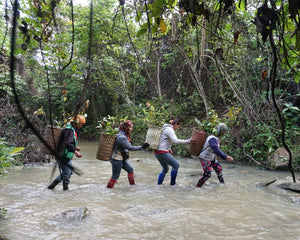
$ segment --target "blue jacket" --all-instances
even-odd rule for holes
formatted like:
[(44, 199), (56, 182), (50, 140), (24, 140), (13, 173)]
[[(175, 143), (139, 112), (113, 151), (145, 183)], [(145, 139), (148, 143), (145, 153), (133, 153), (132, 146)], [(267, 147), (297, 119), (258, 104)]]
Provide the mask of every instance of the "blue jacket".
[(132, 151), (137, 151), (142, 149), (142, 145), (138, 146), (132, 146), (127, 137), (124, 131), (120, 130), (116, 137), (116, 139), (113, 147), (113, 151), (123, 152)]

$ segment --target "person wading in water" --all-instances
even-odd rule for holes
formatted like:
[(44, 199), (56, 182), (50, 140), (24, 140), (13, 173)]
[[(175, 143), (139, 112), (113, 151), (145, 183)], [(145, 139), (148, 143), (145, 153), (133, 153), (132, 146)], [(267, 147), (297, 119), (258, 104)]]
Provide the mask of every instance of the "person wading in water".
[(70, 178), (72, 174), (72, 159), (74, 155), (79, 158), (83, 157), (80, 152), (80, 148), (77, 146), (78, 140), (77, 141), (78, 135), (77, 130), (81, 129), (85, 125), (86, 121), (85, 117), (81, 115), (78, 115), (70, 121), (66, 126), (66, 128), (62, 131), (58, 145), (57, 151), (61, 159), (59, 162), (58, 161), (61, 172), (55, 179), (48, 187), (48, 189), (54, 189), (62, 180), (63, 184), (63, 190), (68, 190), (68, 186), (70, 182)]
[(113, 154), (111, 159), (112, 169), (112, 175), (107, 185), (107, 188), (113, 188), (118, 179), (120, 175), (122, 167), (128, 174), (128, 180), (130, 184), (131, 185), (135, 185), (134, 174), (133, 169), (129, 163), (128, 164), (127, 160), (129, 157), (129, 151), (136, 151), (147, 148), (150, 144), (146, 142), (139, 146), (132, 146), (131, 143), (131, 139), (130, 135), (132, 131), (133, 127), (133, 123), (129, 120), (127, 120), (119, 124), (119, 133), (117, 134), (115, 142), (113, 148)]
[(211, 168), (213, 168), (216, 173), (220, 183), (224, 184), (224, 180), (222, 172), (222, 168), (221, 164), (217, 161), (216, 156), (216, 155), (225, 160), (227, 160), (231, 162), (234, 161), (232, 157), (227, 155), (220, 150), (219, 145), (219, 137), (221, 137), (225, 135), (227, 131), (227, 126), (223, 123), (221, 123), (216, 126), (217, 130), (217, 132), (216, 136), (212, 135), (208, 136), (201, 151), (199, 155), (199, 159), (204, 171), (203, 175), (199, 180), (196, 186), (197, 187), (202, 187), (205, 182), (211, 177)]

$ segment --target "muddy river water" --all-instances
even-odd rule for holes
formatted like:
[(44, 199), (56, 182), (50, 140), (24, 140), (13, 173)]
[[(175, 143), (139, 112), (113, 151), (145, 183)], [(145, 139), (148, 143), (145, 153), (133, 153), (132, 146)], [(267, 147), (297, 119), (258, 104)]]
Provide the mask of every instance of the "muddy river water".
[[(72, 239), (113, 239), (134, 239), (138, 240), (145, 239), (185, 239), (260, 240), (284, 239), (289, 240), (300, 240), (300, 204), (284, 194), (278, 194), (260, 187), (258, 183), (271, 181), (276, 178), (285, 178), (291, 174), (287, 172), (266, 171), (253, 167), (241, 166), (222, 162), (225, 185), (220, 185), (214, 172), (210, 180), (201, 188), (194, 188), (203, 169), (197, 159), (176, 157), (180, 164), (176, 186), (169, 186), (169, 173), (163, 185), (157, 186), (157, 176), (161, 169), (160, 165), (151, 152), (147, 151), (131, 152), (129, 161), (135, 171), (136, 186), (129, 186), (124, 170), (113, 189), (107, 189), (106, 185), (111, 175), (111, 166), (110, 162), (96, 160), (97, 143), (85, 142), (79, 142), (84, 156), (80, 159), (74, 159), (73, 164), (84, 172), (80, 177), (73, 173), (69, 187), (70, 191), (63, 191), (61, 183), (53, 190), (47, 190), (53, 165), (30, 166), (8, 176), (0, 179), (0, 208), (4, 207), (8, 211), (5, 219), (0, 220), (0, 236), (11, 240), (26, 239)], [(71, 219), (60, 217), (62, 212), (87, 207), (86, 217)], [(300, 174), (295, 174), (298, 180)]]

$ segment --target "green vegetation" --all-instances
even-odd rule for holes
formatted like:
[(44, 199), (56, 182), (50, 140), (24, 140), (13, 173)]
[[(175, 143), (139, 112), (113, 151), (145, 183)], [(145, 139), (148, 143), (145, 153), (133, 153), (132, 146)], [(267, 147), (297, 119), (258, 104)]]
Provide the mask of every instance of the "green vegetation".
[[(94, 0), (92, 6), (71, 6), (65, 1), (20, 1), (20, 16), (17, 20), (17, 26), (13, 25), (12, 4), (0, 5), (3, 17), (7, 12), (8, 18), (1, 18), (0, 85), (1, 104), (0, 111), (0, 137), (17, 147), (24, 147), (25, 161), (48, 160), (39, 155), (37, 141), (24, 117), (19, 115), (20, 110), (13, 91), (13, 85), (26, 117), (41, 134), (51, 118), (61, 124), (76, 113), (87, 113), (89, 117), (82, 134), (85, 139), (98, 141), (100, 131), (95, 131), (98, 125), (112, 133), (115, 127), (110, 121), (117, 123), (126, 115), (134, 124), (132, 140), (140, 143), (144, 141), (148, 124), (162, 125), (172, 117), (178, 117), (184, 121), (178, 132), (178, 138), (190, 138), (193, 127), (200, 127), (211, 134), (217, 122), (225, 122), (229, 127), (229, 132), (222, 141), (222, 148), (240, 162), (250, 164), (258, 162), (266, 166), (276, 147), (288, 146), (293, 154), (293, 168), (299, 170), (300, 120), (299, 116), (300, 100), (299, 86), (300, 42), (299, 26), (300, 7), (298, 1), (265, 0), (213, 1), (191, 0), (151, 1), (132, 1)], [(16, 31), (15, 58), (15, 79), (10, 80), (9, 57), (11, 34)], [(187, 147), (177, 145), (174, 149), (175, 154), (188, 155)], [(21, 131), (26, 128), (26, 135)]]
[(24, 149), (23, 147), (7, 146), (8, 145), (4, 142), (6, 141), (1, 140), (0, 143), (0, 175), (2, 175), (12, 168), (17, 165), (19, 165), (23, 162), (20, 161), (20, 152)]
[(0, 220), (5, 218), (6, 214), (7, 214), (7, 210), (6, 209), (2, 207), (1, 209), (0, 207)]
[(106, 134), (110, 135), (114, 135), (118, 133), (119, 129), (118, 130), (119, 123), (122, 121), (118, 121), (116, 117), (111, 116), (107, 115), (109, 116), (103, 118), (102, 121), (99, 121), (98, 124), (97, 128), (101, 130), (100, 131), (105, 133)]

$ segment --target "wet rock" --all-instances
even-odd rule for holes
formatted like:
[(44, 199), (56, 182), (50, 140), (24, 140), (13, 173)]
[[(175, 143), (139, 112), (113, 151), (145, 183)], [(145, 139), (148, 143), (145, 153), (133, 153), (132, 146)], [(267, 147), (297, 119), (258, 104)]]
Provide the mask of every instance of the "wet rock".
[(8, 238), (0, 236), (0, 240), (10, 240)]
[(139, 158), (133, 158), (132, 160), (136, 162), (140, 162), (142, 160)]
[(265, 183), (259, 183), (258, 185), (262, 187), (264, 187), (273, 192), (279, 195), (283, 195), (289, 197), (292, 201), (296, 203), (300, 203), (300, 180), (298, 180), (295, 182), (294, 183), (292, 177), (285, 177), (287, 178), (277, 179), (273, 179), (272, 181)]
[(300, 183), (296, 183), (292, 182), (293, 183), (287, 183), (285, 182), (281, 184), (278, 184), (278, 187), (281, 187), (282, 189), (289, 190), (295, 192), (300, 193)]
[(291, 201), (295, 203), (300, 204), (300, 197), (291, 197)]
[(273, 168), (278, 169), (287, 169), (288, 167), (289, 154), (288, 153), (285, 148), (278, 148), (274, 153), (272, 157), (271, 159), (270, 157), (270, 163)]
[(70, 209), (72, 210), (67, 210), (56, 215), (55, 220), (58, 221), (68, 222), (81, 220), (85, 218), (89, 215), (89, 211), (87, 207), (78, 207), (80, 208)]

